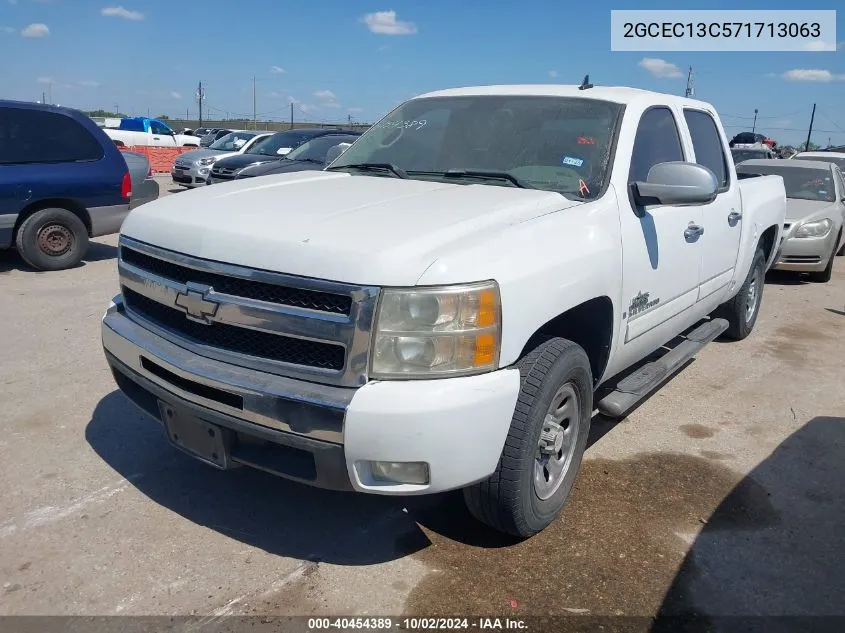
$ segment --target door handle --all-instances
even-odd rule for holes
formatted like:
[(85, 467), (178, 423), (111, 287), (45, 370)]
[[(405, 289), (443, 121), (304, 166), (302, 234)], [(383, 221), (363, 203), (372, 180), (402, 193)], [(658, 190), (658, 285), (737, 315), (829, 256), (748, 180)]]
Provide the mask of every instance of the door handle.
[(160, 137), (155, 136), (154, 135), (153, 140), (160, 140)]
[(693, 241), (699, 237), (704, 234), (704, 228), (695, 224), (691, 221), (687, 228), (684, 232), (684, 236), (687, 241)]
[(742, 213), (732, 210), (728, 217), (728, 221), (731, 226), (735, 226), (742, 218)]

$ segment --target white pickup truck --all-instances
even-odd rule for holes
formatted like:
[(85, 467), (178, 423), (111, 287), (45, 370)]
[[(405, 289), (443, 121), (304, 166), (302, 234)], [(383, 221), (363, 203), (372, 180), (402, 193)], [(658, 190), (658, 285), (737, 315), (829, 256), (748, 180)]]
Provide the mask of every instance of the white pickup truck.
[(181, 147), (199, 147), (201, 141), (197, 136), (176, 133), (166, 124), (159, 120), (143, 117), (123, 118), (117, 128), (104, 128), (104, 132), (119, 146), (131, 147), (136, 146)]
[[(324, 170), (239, 180), (162, 199), (133, 211), (123, 225), (118, 259), (121, 290), (103, 316), (102, 339), (107, 360), (123, 393), (163, 424), (166, 435), (178, 448), (221, 469), (244, 464), (318, 487), (387, 495), (416, 495), (461, 489), (474, 516), (496, 529), (526, 538), (554, 521), (570, 493), (584, 453), (593, 411), (622, 417), (716, 336), (743, 340), (756, 324), (766, 272), (778, 254), (786, 202), (783, 180), (775, 175), (738, 180), (719, 118), (708, 103), (628, 88), (547, 86), (465, 87), (423, 95), (399, 105)], [(655, 361), (640, 363), (682, 333), (683, 341)]]

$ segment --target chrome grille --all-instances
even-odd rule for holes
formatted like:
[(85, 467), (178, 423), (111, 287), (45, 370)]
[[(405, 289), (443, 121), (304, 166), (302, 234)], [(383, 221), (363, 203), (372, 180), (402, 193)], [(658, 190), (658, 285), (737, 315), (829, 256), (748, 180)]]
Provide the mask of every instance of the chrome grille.
[(276, 374), (342, 386), (359, 386), (366, 381), (371, 326), (378, 293), (377, 288), (343, 284), (230, 265), (165, 250), (121, 236), (119, 246), (118, 265), (121, 285), (128, 316), (148, 329), (173, 342), (203, 356)]

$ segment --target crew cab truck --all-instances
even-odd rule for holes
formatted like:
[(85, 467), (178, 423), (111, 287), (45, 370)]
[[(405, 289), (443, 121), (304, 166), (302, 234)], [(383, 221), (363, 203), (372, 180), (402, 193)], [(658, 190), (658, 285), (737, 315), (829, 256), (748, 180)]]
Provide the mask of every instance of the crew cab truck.
[(196, 136), (176, 133), (166, 124), (160, 120), (144, 117), (122, 118), (118, 129), (104, 128), (105, 133), (119, 146), (150, 146), (173, 147), (179, 146), (192, 147), (199, 147), (200, 141)]
[[(463, 88), (425, 94), (396, 107), (324, 170), (234, 181), (153, 202), (134, 211), (123, 225), (118, 260), (121, 290), (103, 316), (102, 338), (107, 360), (123, 393), (163, 425), (166, 436), (180, 449), (219, 468), (247, 465), (319, 487), (387, 495), (421, 495), (461, 488), (472, 514), (495, 529), (526, 538), (548, 526), (562, 509), (580, 467), (594, 409), (621, 417), (717, 335), (741, 340), (753, 330), (760, 307), (766, 269), (775, 261), (785, 215), (785, 190), (780, 176), (737, 178), (719, 116), (708, 103), (628, 88), (546, 85)], [(683, 332), (685, 340), (664, 356), (641, 367), (640, 362)]]

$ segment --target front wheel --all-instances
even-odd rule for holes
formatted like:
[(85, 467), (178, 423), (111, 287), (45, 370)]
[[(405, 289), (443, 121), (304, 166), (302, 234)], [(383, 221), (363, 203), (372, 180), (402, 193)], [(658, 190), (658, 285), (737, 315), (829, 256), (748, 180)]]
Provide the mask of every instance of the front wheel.
[(560, 338), (551, 338), (541, 343), (522, 358), (516, 365), (520, 372), (521, 387), (505, 445), (495, 472), (488, 479), (463, 490), (468, 510), (480, 521), (497, 530), (524, 538), (530, 537), (547, 527), (558, 515), (564, 506), (577, 476), (588, 439), (593, 405), (593, 383), (589, 360), (583, 349), (573, 342)]
[(762, 250), (758, 249), (755, 254), (747, 277), (739, 291), (735, 296), (716, 310), (715, 315), (728, 320), (729, 326), (724, 335), (726, 338), (737, 341), (746, 338), (754, 328), (762, 302), (762, 297), (765, 281), (765, 255)]

